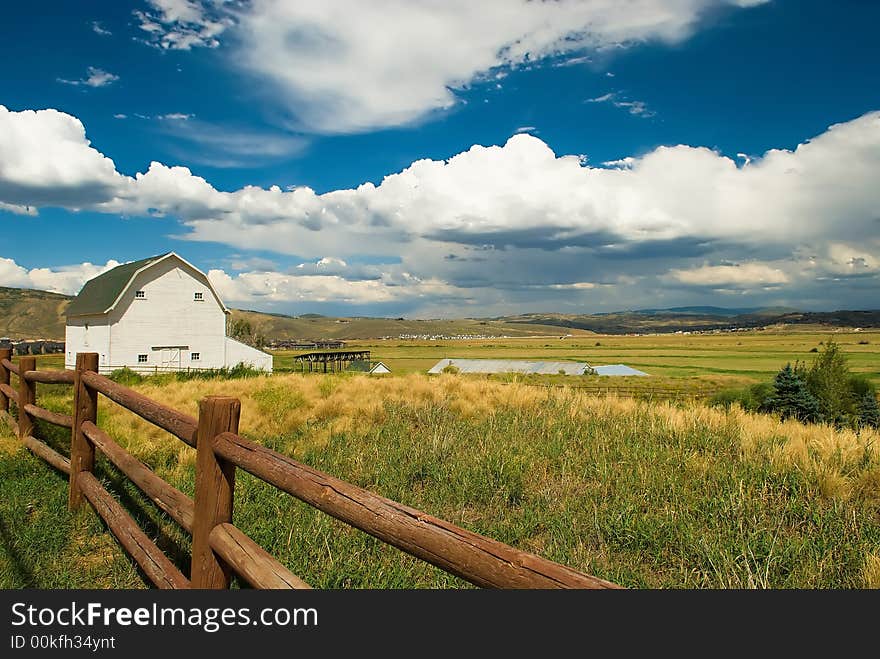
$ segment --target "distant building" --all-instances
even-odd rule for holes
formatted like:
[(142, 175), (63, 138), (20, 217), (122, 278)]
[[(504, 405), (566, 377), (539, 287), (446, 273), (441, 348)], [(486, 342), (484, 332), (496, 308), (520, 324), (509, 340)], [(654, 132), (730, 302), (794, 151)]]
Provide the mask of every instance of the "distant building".
[(369, 372), (371, 374), (386, 374), (391, 373), (391, 370), (381, 361), (372, 366)]
[(226, 336), (226, 319), (229, 312), (205, 274), (173, 252), (156, 256), (118, 266), (88, 281), (67, 308), (65, 367), (74, 368), (77, 352), (95, 352), (99, 354), (99, 370), (104, 373), (123, 367), (143, 372), (223, 368), (242, 364), (272, 372), (272, 356)]
[(474, 373), (489, 374), (510, 373), (556, 375), (589, 375), (594, 374), (602, 376), (647, 376), (648, 374), (621, 364), (616, 365), (591, 367), (588, 363), (556, 361), (532, 361), (510, 360), (476, 359), (453, 359), (447, 358), (441, 360), (427, 371), (431, 374), (441, 373), (448, 367), (452, 367), (460, 373)]

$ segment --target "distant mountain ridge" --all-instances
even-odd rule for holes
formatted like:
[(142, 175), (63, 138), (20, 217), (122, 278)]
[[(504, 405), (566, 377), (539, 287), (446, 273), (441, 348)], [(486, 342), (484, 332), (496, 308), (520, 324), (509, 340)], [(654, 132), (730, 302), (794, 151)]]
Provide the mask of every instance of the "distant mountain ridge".
[(608, 334), (657, 333), (667, 333), (681, 331), (701, 331), (746, 329), (782, 324), (800, 325), (813, 324), (843, 327), (880, 327), (880, 310), (840, 310), (829, 312), (805, 312), (787, 309), (761, 308), (743, 310), (714, 307), (681, 307), (677, 309), (653, 309), (591, 314), (546, 314), (537, 313), (501, 317), (497, 319), (512, 323), (551, 325)]
[[(671, 314), (731, 317), (746, 315), (780, 315), (788, 313), (798, 313), (799, 309), (782, 307), (761, 307), (739, 308), (729, 308), (713, 306), (685, 306), (681, 307), (642, 309), (637, 309), (630, 312), (639, 314), (652, 315), (660, 315)], [(628, 313), (622, 311), (612, 313)]]
[[(806, 312), (783, 308), (728, 308), (709, 306), (687, 306), (665, 309), (649, 309), (589, 314), (534, 313), (488, 318), (434, 319), (424, 320), (354, 316), (338, 318), (311, 313), (294, 316), (284, 314), (232, 309), (233, 317), (247, 319), (254, 329), (270, 340), (299, 339), (311, 341), (325, 339), (348, 340), (358, 339), (403, 338), (441, 339), (448, 337), (545, 336), (566, 333), (596, 333), (611, 334), (725, 330), (760, 327), (777, 324), (815, 324), (844, 327), (880, 327), (880, 310), (841, 310), (829, 312)], [(64, 340), (65, 310), (73, 297), (45, 291), (0, 287), (0, 338)]]

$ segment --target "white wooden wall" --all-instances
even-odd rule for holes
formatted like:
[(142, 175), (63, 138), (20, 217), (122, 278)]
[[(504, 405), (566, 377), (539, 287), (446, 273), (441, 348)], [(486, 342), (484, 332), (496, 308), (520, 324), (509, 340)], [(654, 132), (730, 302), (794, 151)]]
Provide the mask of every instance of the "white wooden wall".
[(273, 357), (269, 354), (256, 349), (233, 339), (227, 337), (226, 342), (226, 366), (233, 367), (240, 363), (269, 372), (273, 371)]
[(107, 316), (84, 316), (69, 319), (65, 331), (65, 368), (75, 368), (76, 352), (97, 352), (99, 356), (99, 366), (109, 366), (110, 344), (110, 328)]

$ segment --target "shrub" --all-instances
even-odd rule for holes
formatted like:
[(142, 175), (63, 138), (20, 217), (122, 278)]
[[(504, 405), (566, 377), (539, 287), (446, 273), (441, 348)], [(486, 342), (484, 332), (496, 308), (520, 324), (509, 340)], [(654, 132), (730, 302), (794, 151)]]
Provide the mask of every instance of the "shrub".
[(859, 427), (867, 427), (880, 428), (880, 405), (877, 400), (877, 393), (875, 385), (864, 376), (857, 375), (851, 377), (849, 381), (849, 387), (856, 402), (856, 410), (857, 421), (856, 425)]
[(857, 408), (859, 427), (865, 427), (880, 428), (880, 405), (877, 400), (876, 394), (872, 392), (865, 392), (858, 401)]
[(266, 342), (265, 337), (258, 331), (253, 328), (250, 322), (245, 319), (229, 318), (227, 330), (227, 336), (241, 342), (256, 348), (261, 349)]
[(863, 376), (850, 374), (845, 357), (838, 344), (830, 339), (826, 342), (820, 342), (823, 348), (818, 354), (809, 368), (803, 363), (787, 364), (776, 376), (773, 387), (773, 393), (758, 409), (762, 411), (779, 413), (783, 419), (795, 418), (805, 422), (826, 422), (839, 428), (848, 427), (856, 429), (869, 426), (875, 427), (880, 421), (880, 409), (877, 402), (876, 389), (872, 382)]
[(460, 369), (451, 362), (445, 366), (441, 371), (442, 373), (451, 374), (456, 374), (460, 373)]
[(214, 369), (183, 371), (179, 371), (169, 374), (170, 378), (177, 381), (182, 382), (194, 380), (208, 380), (239, 379), (255, 377), (267, 374), (265, 372), (242, 362), (240, 362), (232, 367), (223, 367)]
[(838, 427), (851, 424), (857, 415), (855, 398), (849, 385), (851, 377), (845, 358), (838, 344), (829, 339), (806, 373), (806, 383), (809, 390), (818, 403), (821, 419)]
[(709, 404), (713, 406), (728, 409), (734, 404), (738, 404), (743, 410), (754, 412), (764, 412), (771, 411), (768, 404), (774, 393), (774, 388), (772, 383), (763, 382), (741, 389), (728, 389), (718, 392), (709, 399)]
[(774, 383), (766, 382), (751, 385), (745, 391), (744, 409), (751, 411), (761, 411), (766, 409), (769, 401), (775, 393)]
[(875, 395), (876, 397), (876, 387), (866, 376), (860, 375), (851, 375), (848, 381), (848, 385), (854, 396), (860, 399), (866, 394)]
[(725, 409), (730, 409), (735, 402), (741, 404), (742, 395), (742, 391), (734, 389), (725, 389), (713, 395), (709, 400), (709, 405), (716, 407), (721, 407)]
[(131, 386), (143, 382), (144, 377), (127, 366), (122, 368), (113, 370), (107, 377), (117, 383), (126, 386)]

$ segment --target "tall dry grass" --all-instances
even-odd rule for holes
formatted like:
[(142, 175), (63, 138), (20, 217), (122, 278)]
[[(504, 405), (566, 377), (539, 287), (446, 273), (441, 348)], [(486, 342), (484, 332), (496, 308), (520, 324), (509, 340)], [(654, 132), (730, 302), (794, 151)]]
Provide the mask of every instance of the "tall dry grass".
[[(733, 408), (726, 411), (693, 403), (649, 402), (453, 375), (429, 376), (308, 375), (288, 374), (239, 380), (144, 383), (134, 387), (147, 396), (195, 416), (199, 398), (219, 394), (239, 397), (242, 404), (240, 433), (329, 473), (490, 536), (628, 586), (643, 587), (877, 587), (880, 583), (880, 457), (877, 431), (856, 432), (779, 420)], [(408, 558), (243, 474), (236, 494), (236, 523), (315, 586), (395, 587), (461, 585), (457, 580)], [(192, 492), (194, 450), (102, 397), (98, 423), (126, 447), (182, 490)], [(67, 395), (47, 387), (40, 404), (61, 411), (70, 405)], [(169, 534), (167, 521), (153, 514), (151, 524)], [(184, 556), (187, 538), (174, 536)]]
[[(735, 406), (728, 411), (695, 403), (647, 402), (629, 398), (583, 394), (574, 389), (550, 389), (449, 375), (431, 377), (415, 374), (399, 377), (373, 377), (366, 375), (317, 377), (293, 374), (240, 380), (172, 383), (155, 386), (148, 383), (137, 387), (144, 395), (197, 417), (197, 401), (204, 396), (221, 394), (238, 397), (242, 402), (241, 432), (252, 438), (299, 435), (306, 427), (309, 432), (293, 449), (324, 445), (332, 434), (363, 431), (385, 422), (390, 406), (421, 407), (441, 404), (463, 419), (486, 419), (500, 408), (513, 408), (540, 417), (548, 408), (565, 409), (573, 420), (600, 416), (649, 435), (702, 432), (733, 433), (738, 439), (743, 459), (768, 460), (773, 465), (796, 468), (822, 475), (826, 482), (824, 493), (830, 496), (843, 496), (861, 484), (873, 483), (880, 458), (880, 431), (865, 428), (861, 432), (820, 424), (805, 425), (793, 420), (781, 421), (772, 416), (747, 412)], [(126, 438), (131, 449), (145, 455), (168, 452), (168, 434), (108, 401), (102, 400), (102, 422), (112, 434)], [(855, 482), (851, 467), (855, 463), (871, 463), (874, 469), (862, 469)], [(178, 455), (184, 465), (193, 459), (185, 446)]]

